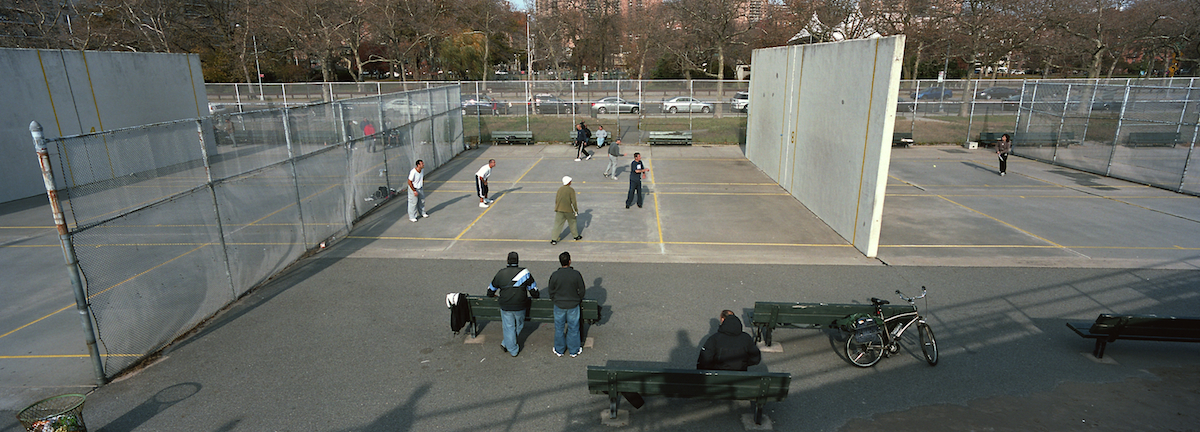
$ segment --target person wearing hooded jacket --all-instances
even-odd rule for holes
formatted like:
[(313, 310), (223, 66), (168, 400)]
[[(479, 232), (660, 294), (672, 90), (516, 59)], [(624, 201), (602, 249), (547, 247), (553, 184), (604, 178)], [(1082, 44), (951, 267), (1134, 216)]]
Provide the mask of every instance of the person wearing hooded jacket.
[(720, 316), (720, 324), (717, 332), (708, 338), (701, 349), (697, 362), (697, 369), (706, 370), (721, 370), (746, 371), (748, 367), (761, 363), (761, 353), (756, 344), (753, 337), (742, 331), (742, 322), (731, 310), (723, 310)]
[(507, 266), (497, 272), (487, 289), (487, 297), (499, 296), (498, 303), (501, 310), (503, 336), (501, 344), (504, 351), (515, 358), (521, 348), (517, 342), (517, 336), (521, 333), (525, 319), (526, 311), (529, 307), (529, 297), (536, 299), (541, 296), (536, 282), (528, 270), (519, 266), (519, 256), (517, 252), (513, 251), (507, 255)]

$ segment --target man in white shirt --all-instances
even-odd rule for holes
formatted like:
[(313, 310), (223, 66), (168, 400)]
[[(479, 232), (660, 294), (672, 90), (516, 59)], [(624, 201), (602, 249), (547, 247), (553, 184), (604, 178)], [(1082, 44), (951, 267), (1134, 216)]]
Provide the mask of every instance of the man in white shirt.
[(429, 217), (424, 208), (425, 195), (422, 189), (424, 176), (422, 172), (424, 165), (423, 160), (417, 160), (415, 166), (410, 172), (408, 178), (408, 185), (410, 192), (408, 199), (408, 211), (411, 222), (417, 222), (417, 216)]
[(494, 200), (488, 199), (489, 190), (488, 187), (488, 179), (497, 162), (494, 159), (490, 159), (487, 164), (481, 167), (475, 174), (475, 181), (477, 190), (477, 194), (480, 200), (479, 208), (487, 208), (492, 201)]

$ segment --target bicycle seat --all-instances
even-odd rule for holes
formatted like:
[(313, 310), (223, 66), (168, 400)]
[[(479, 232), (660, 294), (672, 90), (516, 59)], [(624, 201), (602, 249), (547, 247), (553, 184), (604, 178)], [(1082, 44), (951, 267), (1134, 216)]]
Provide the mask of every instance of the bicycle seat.
[(889, 300), (885, 300), (877, 298), (872, 297), (870, 300), (871, 301), (873, 305), (878, 306), (890, 304)]

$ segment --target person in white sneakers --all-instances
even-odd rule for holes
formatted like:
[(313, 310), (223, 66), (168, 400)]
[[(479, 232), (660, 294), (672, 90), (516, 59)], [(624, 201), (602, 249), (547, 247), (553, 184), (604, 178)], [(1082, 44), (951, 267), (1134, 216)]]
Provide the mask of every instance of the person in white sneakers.
[(408, 185), (410, 192), (408, 202), (408, 210), (410, 222), (417, 222), (417, 216), (429, 217), (424, 208), (425, 195), (422, 190), (424, 173), (422, 173), (424, 166), (423, 160), (417, 160), (414, 167), (410, 172), (408, 178)]
[(492, 170), (496, 165), (496, 161), (494, 159), (490, 159), (487, 164), (481, 167), (475, 174), (475, 181), (477, 190), (477, 194), (480, 200), (479, 207), (486, 209), (493, 200), (488, 198), (489, 191), (488, 186), (488, 178), (490, 177)]

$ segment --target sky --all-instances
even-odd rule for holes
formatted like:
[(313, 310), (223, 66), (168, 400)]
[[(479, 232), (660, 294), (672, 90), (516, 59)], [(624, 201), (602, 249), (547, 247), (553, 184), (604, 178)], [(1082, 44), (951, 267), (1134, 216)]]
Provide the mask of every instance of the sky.
[(528, 8), (526, 6), (526, 0), (507, 0), (512, 6), (514, 10), (528, 11)]

